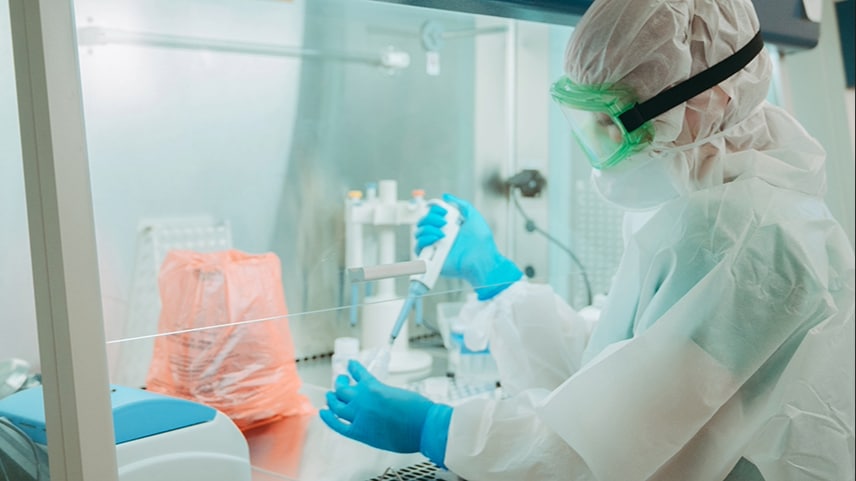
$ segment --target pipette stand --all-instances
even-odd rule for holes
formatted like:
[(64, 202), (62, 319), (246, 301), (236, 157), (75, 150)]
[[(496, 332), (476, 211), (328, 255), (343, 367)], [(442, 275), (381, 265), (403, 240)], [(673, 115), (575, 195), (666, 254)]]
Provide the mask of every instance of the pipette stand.
[[(411, 242), (408, 250), (411, 254), (410, 260), (416, 258), (413, 253), (415, 225), (427, 211), (423, 191), (414, 191), (411, 199), (399, 200), (396, 180), (380, 180), (376, 187), (368, 186), (364, 197), (360, 191), (349, 191), (345, 206), (346, 268), (355, 268), (370, 265), (391, 265), (396, 263), (396, 234), (403, 228), (407, 228)], [(351, 297), (351, 324), (355, 325), (359, 320), (361, 349), (365, 352), (389, 347), (390, 334), (404, 302), (404, 295), (396, 293), (396, 278), (390, 277), (380, 279), (365, 285), (366, 294), (359, 309), (359, 294), (357, 284), (352, 284)], [(410, 349), (406, 323), (391, 348), (388, 371), (390, 383), (405, 382), (416, 376), (425, 374), (430, 370), (432, 359), (427, 352)]]

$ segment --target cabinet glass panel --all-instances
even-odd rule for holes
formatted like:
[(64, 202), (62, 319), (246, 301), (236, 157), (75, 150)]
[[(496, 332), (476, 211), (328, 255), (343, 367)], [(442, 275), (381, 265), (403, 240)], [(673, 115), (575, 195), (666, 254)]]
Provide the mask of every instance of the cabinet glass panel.
[[(152, 388), (165, 361), (183, 374), (181, 383), (192, 384), (229, 363), (191, 363), (187, 355), (220, 347), (223, 357), (249, 355), (254, 342), (267, 338), (276, 355), (295, 359), (304, 385), (301, 391), (317, 409), (331, 380), (330, 356), (336, 337), (357, 337), (364, 351), (385, 344), (407, 294), (408, 274), (355, 282), (354, 269), (413, 261), (413, 228), (430, 200), (448, 192), (472, 202), (487, 219), (499, 247), (536, 282), (548, 282), (576, 308), (593, 304), (606, 289), (620, 251), (620, 226), (587, 186), (588, 164), (576, 161), (565, 122), (549, 99), (548, 86), (561, 73), (563, 49), (571, 28), (368, 0), (145, 0), (77, 0), (74, 6), (111, 383)], [(442, 279), (416, 304), (393, 351), (400, 355), (388, 365), (399, 372), (418, 367), (422, 376), (450, 374), (448, 363), (422, 365), (421, 349), (444, 349), (443, 331), (473, 289), (461, 280)], [(275, 432), (292, 429), (282, 424), (261, 430), (246, 428), (257, 475), (279, 479), (310, 479), (324, 459), (310, 460), (332, 449), (315, 414), (287, 420), (308, 434), (301, 449), (285, 457), (269, 456), (285, 440)], [(507, 185), (512, 175), (535, 170), (546, 179), (546, 186), (530, 198)], [(363, 465), (366, 480), (381, 475), (384, 467), (407, 467), (420, 459), (377, 457)], [(335, 449), (353, 449), (354, 460), (370, 458), (349, 444)]]
[[(504, 170), (510, 158), (506, 145), (514, 130), (509, 118), (509, 21), (370, 1), (118, 1), (83, 0), (75, 2), (82, 86), (105, 319), (113, 376), (124, 363), (121, 345), (145, 344), (126, 340), (159, 334), (159, 276), (166, 254), (174, 249), (208, 253), (231, 249), (248, 255), (275, 254), (298, 358), (330, 351), (335, 336), (360, 329), (362, 304), (403, 297), (407, 277), (354, 284), (347, 274), (348, 262), (366, 266), (412, 259), (412, 229), (425, 200), (450, 192), (471, 200), (483, 182), (478, 165), (480, 144), (498, 144), (495, 157), (484, 161)], [(437, 300), (458, 300), (469, 288), (462, 283), (443, 281), (434, 288), (423, 312), (431, 312)], [(354, 234), (346, 222), (349, 198), (361, 203), (352, 216), (363, 235)], [(480, 56), (490, 56), (490, 68), (479, 71)], [(431, 330), (415, 324), (410, 334)], [(314, 312), (312, 323), (300, 318)], [(238, 316), (223, 323), (246, 321)]]

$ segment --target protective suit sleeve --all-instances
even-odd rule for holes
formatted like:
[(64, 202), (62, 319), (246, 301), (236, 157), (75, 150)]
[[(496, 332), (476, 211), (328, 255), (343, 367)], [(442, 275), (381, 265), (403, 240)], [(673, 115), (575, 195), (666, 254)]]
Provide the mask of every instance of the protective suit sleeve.
[[(737, 183), (699, 195), (693, 204), (672, 206), (646, 225), (637, 242), (630, 245), (617, 277), (623, 279), (639, 278), (637, 295), (629, 284), (616, 283), (611, 292), (619, 298), (637, 299), (638, 308), (631, 324), (632, 338), (592, 349), (593, 356), (584, 367), (548, 396), (537, 410), (543, 419), (563, 419), (552, 427), (583, 459), (598, 479), (645, 480), (672, 480), (691, 472), (694, 479), (724, 479), (746, 451), (746, 445), (763, 422), (778, 415), (779, 402), (771, 398), (772, 387), (782, 382), (797, 386), (814, 380), (786, 377), (794, 354), (805, 338), (834, 321), (840, 314), (824, 286), (827, 276), (815, 276), (830, 264), (819, 235), (807, 242), (804, 224), (786, 222), (789, 210), (777, 206), (791, 205), (790, 212), (814, 207), (812, 200), (782, 192), (755, 181)], [(588, 347), (596, 346), (613, 319), (606, 309)], [(675, 243), (646, 245), (645, 233), (675, 236)], [(791, 429), (814, 413), (799, 414), (795, 404), (788, 407)], [(644, 252), (643, 271), (635, 265), (637, 249)], [(822, 421), (846, 433), (849, 429), (829, 418)], [(711, 229), (712, 219), (728, 219), (728, 223)], [(747, 198), (765, 211), (745, 209)], [(670, 233), (667, 226), (680, 216), (682, 222)], [(806, 459), (795, 455), (789, 462), (804, 463)]]
[(449, 427), (445, 463), (449, 469), (465, 479), (488, 479), (496, 481), (518, 481), (522, 479), (558, 479), (576, 481), (595, 481), (586, 464), (572, 448), (558, 436), (537, 412), (536, 407), (554, 389), (579, 369), (581, 357), (594, 326), (594, 322), (586, 320), (556, 294), (550, 286), (520, 280), (489, 301), (469, 301), (460, 312), (461, 321), (476, 334), (465, 331), (465, 337), (485, 338), (498, 367), (503, 391), (511, 397), (502, 400), (474, 399), (455, 406)]
[(476, 399), (457, 405), (454, 410), (449, 431), (446, 459), (447, 468), (464, 479), (500, 481), (543, 480), (596, 481), (579, 455), (552, 430), (535, 412), (535, 407), (550, 391), (539, 389), (533, 389), (513, 398), (501, 400)]
[(464, 340), (470, 349), (483, 349), (488, 344), (497, 365), (503, 390), (510, 395), (532, 388), (554, 389), (580, 368), (582, 355), (595, 323), (585, 319), (556, 294), (549, 285), (531, 283), (525, 280), (517, 282), (490, 301), (470, 301), (462, 308), (459, 317), (464, 326)]
[[(573, 321), (562, 323), (563, 305), (549, 302), (534, 286), (518, 283), (481, 309), (495, 308), (490, 340), (505, 387), (506, 379), (519, 379), (514, 397), (498, 401), (473, 401), (457, 405), (450, 425), (446, 463), (449, 469), (469, 479), (589, 479), (636, 481), (670, 481), (676, 479), (725, 479), (742, 458), (751, 461), (767, 479), (804, 479), (805, 473), (821, 473), (816, 479), (851, 479), (853, 434), (852, 395), (840, 386), (848, 376), (807, 376), (816, 361), (830, 356), (841, 366), (846, 342), (836, 347), (824, 333), (853, 333), (853, 255), (845, 240), (826, 241), (840, 232), (831, 221), (813, 220), (813, 224), (791, 220), (794, 212), (815, 210), (825, 217), (825, 209), (811, 198), (782, 191), (758, 181), (746, 181), (697, 195), (691, 204), (675, 203), (650, 220), (628, 246), (605, 309), (586, 345), (585, 364), (577, 369), (558, 354), (557, 342), (574, 346)], [(537, 378), (538, 362), (551, 363), (573, 373), (557, 386), (552, 386), (559, 373)], [(540, 333), (537, 339), (551, 347), (541, 347), (525, 333)], [(832, 372), (852, 375), (852, 363)], [(562, 475), (550, 470), (559, 465)]]

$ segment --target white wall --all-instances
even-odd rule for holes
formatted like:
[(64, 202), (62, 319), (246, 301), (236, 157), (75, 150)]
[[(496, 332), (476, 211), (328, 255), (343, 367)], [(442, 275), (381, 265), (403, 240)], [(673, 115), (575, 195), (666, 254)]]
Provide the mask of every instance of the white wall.
[(854, 192), (856, 188), (854, 184), (854, 130), (853, 125), (854, 105), (852, 89), (848, 92), (840, 48), (840, 40), (834, 2), (824, 0), (819, 43), (814, 49), (788, 54), (782, 61), (786, 100), (784, 104), (813, 136), (817, 138), (827, 151), (827, 170), (828, 190), (826, 199), (833, 214), (842, 224), (854, 245)]
[[(229, 221), (233, 228), (233, 246), (249, 252), (269, 252), (291, 144), (301, 62), (299, 57), (232, 53), (115, 43), (82, 45), (79, 53), (106, 334), (108, 340), (122, 337), (129, 308), (138, 226), (141, 219), (205, 215)], [(0, 0), (0, 358), (19, 357), (38, 365), (38, 353), (12, 55), (8, 3)], [(212, 39), (216, 41), (300, 47), (303, 37), (303, 2), (245, 2), (240, 10), (222, 0), (147, 1), (113, 0), (77, 0), (74, 5), (78, 28), (94, 27)], [(107, 354), (115, 361), (116, 347), (110, 347)]]
[(845, 93), (845, 99), (850, 135), (850, 140), (851, 150), (856, 157), (856, 95), (854, 95), (854, 89), (850, 88)]
[(8, 2), (0, 0), (0, 360), (15, 357), (23, 359), (35, 367), (39, 366), (35, 310), (28, 230), (26, 214), (24, 186), (11, 41)]

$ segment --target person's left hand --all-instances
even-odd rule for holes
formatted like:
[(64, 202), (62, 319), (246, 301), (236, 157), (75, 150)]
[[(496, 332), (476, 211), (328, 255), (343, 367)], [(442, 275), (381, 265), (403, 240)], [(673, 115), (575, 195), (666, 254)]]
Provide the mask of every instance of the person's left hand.
[(335, 391), (327, 392), (326, 396), (328, 409), (320, 410), (320, 417), (331, 428), (342, 435), (380, 449), (401, 453), (410, 453), (419, 452), (423, 427), (430, 409), (436, 404), (415, 392), (388, 386), (382, 383), (369, 373), (365, 367), (358, 362), (351, 360), (348, 365), (348, 369), (356, 383), (351, 385), (347, 376), (343, 375), (338, 376), (335, 382)]

